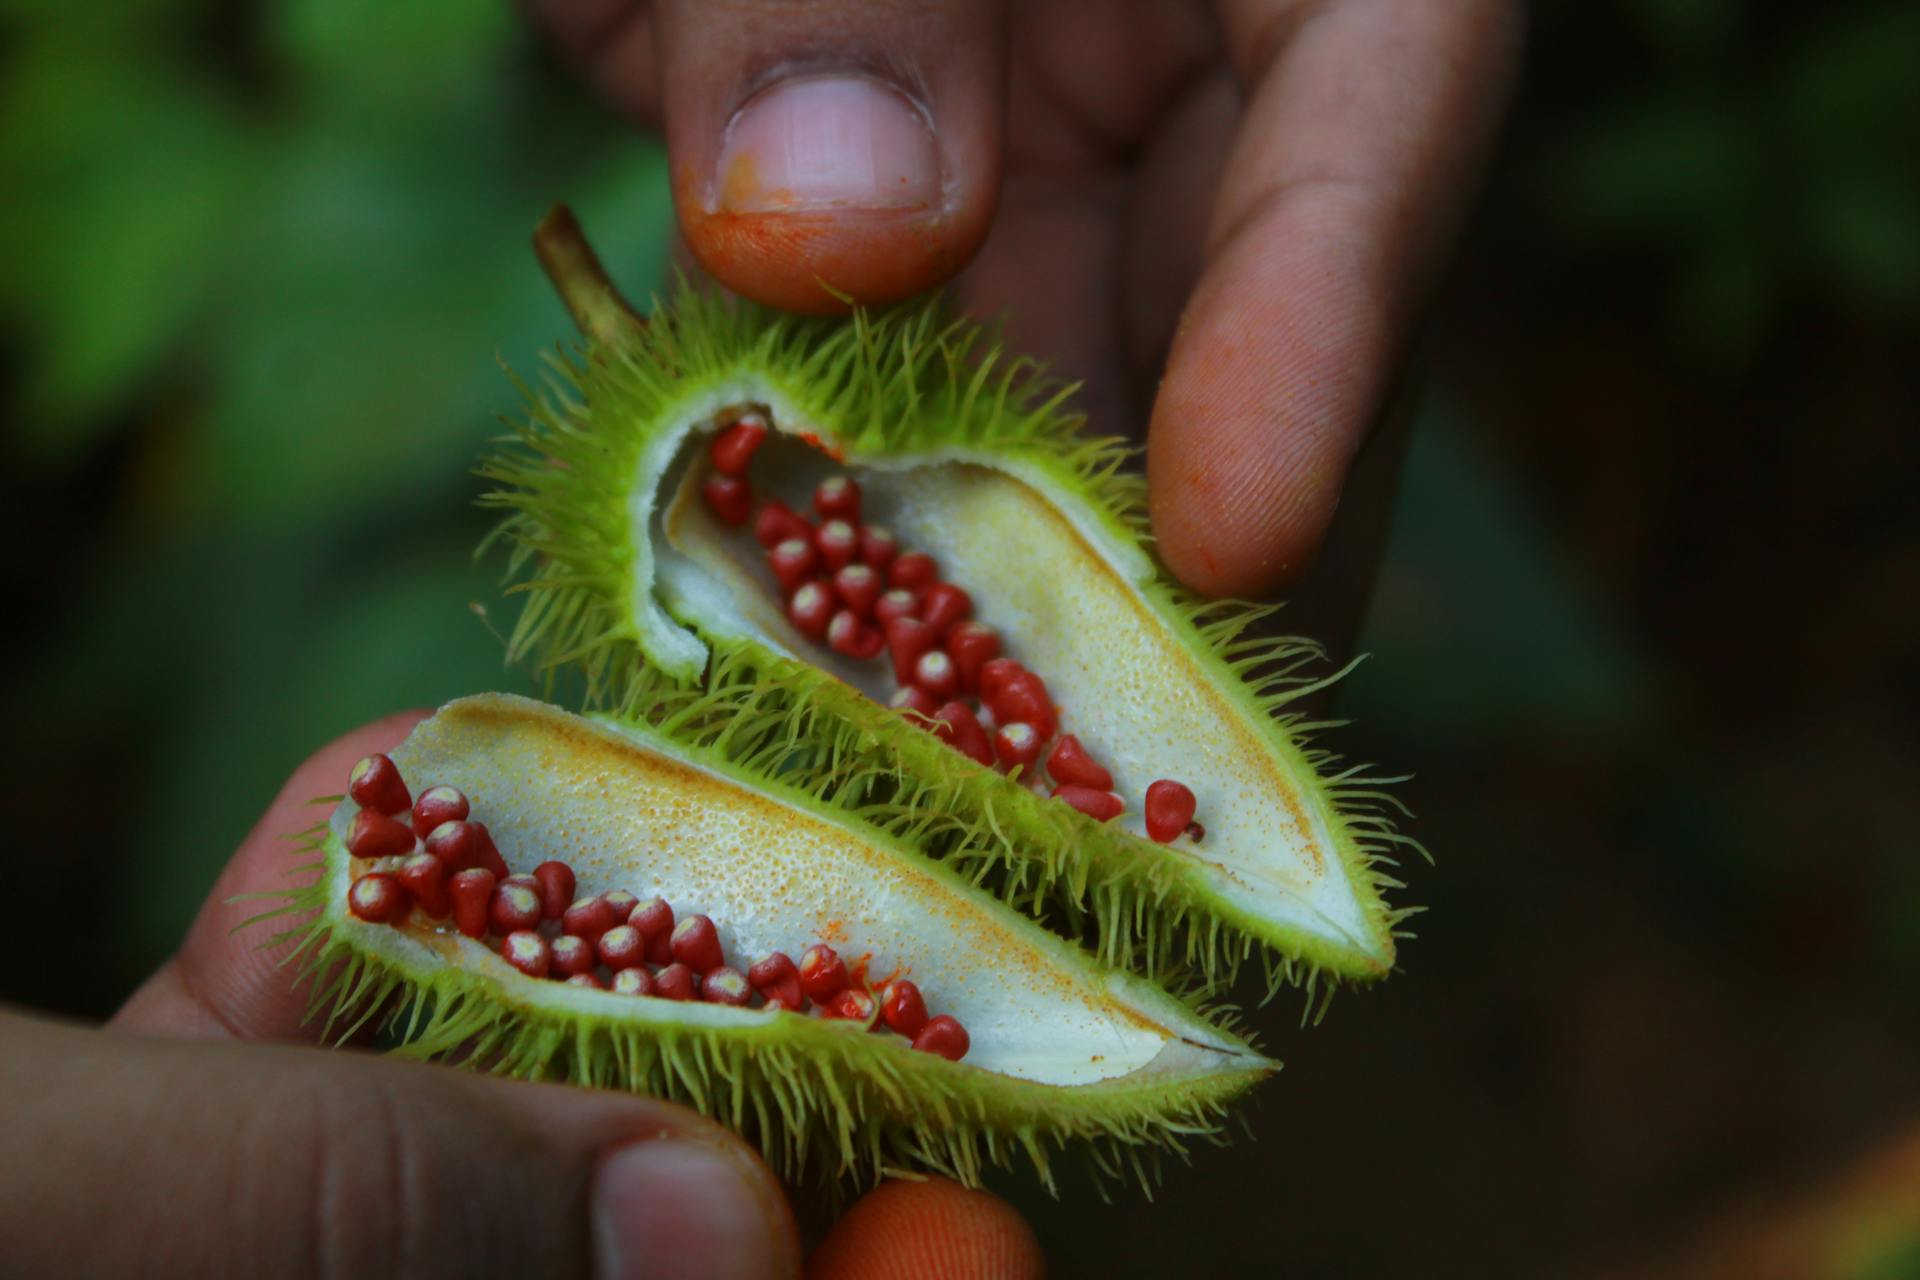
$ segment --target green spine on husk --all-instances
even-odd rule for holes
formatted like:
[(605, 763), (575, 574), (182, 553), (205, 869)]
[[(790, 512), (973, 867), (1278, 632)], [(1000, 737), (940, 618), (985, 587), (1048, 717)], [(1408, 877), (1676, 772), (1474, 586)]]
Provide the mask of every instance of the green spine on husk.
[[(1258, 633), (1276, 606), (1200, 599), (1173, 584), (1149, 557), (1143, 482), (1124, 441), (1088, 437), (1064, 387), (1029, 360), (1005, 357), (991, 331), (924, 302), (836, 321), (789, 316), (682, 286), (643, 323), (624, 310), (568, 218), (543, 228), (542, 257), (590, 340), (581, 352), (556, 352), (543, 390), (522, 386), (529, 409), (480, 473), (495, 486), (482, 501), (508, 513), (492, 535), (508, 545), (508, 575), (524, 603), (508, 641), (510, 659), (529, 659), (548, 682), (571, 673), (585, 709), (701, 735), (719, 752), (828, 759), (863, 780), (843, 798), (864, 804), (877, 822), (924, 833), (925, 845), (1031, 913), (1065, 917), (1111, 962), (1213, 988), (1258, 954), (1270, 996), (1285, 984), (1329, 996), (1334, 980), (1371, 981), (1390, 972), (1401, 923), (1419, 909), (1385, 904), (1397, 853), (1420, 844), (1396, 830), (1392, 782), (1309, 743), (1309, 736), (1338, 722), (1312, 720), (1292, 705), (1338, 678), (1314, 641)], [(1335, 855), (1367, 923), (1364, 944), (1347, 947), (1228, 902), (1197, 863), (1048, 801), (971, 762), (827, 673), (753, 641), (717, 636), (688, 644), (663, 634), (699, 619), (673, 615), (653, 596), (649, 530), (635, 531), (635, 482), (686, 433), (726, 401), (776, 402), (850, 460), (960, 459), (1014, 472), (1053, 500), (1071, 495), (1073, 525), (1123, 561), (1136, 591), (1288, 766), (1292, 780), (1324, 800)]]
[[(1219, 1054), (1207, 1071), (1147, 1070), (1089, 1084), (1054, 1086), (907, 1049), (899, 1042), (814, 1017), (576, 991), (558, 982), (522, 980), (498, 960), (460, 964), (408, 941), (412, 930), (366, 923), (348, 913), (345, 890), (355, 867), (335, 824), (322, 823), (294, 837), (299, 886), (281, 895), (285, 904), (246, 923), (283, 919), (293, 923), (269, 941), (309, 991), (310, 1013), (338, 1043), (376, 1026), (399, 1054), (516, 1077), (633, 1091), (685, 1103), (753, 1140), (787, 1177), (835, 1192), (892, 1174), (934, 1172), (977, 1186), (985, 1170), (1025, 1156), (1051, 1189), (1057, 1153), (1085, 1157), (1097, 1182), (1134, 1180), (1150, 1193), (1162, 1154), (1185, 1155), (1188, 1142), (1218, 1142), (1231, 1100), (1279, 1068), (1231, 1030), (1232, 1011), (1179, 1002), (1135, 977), (1106, 970), (1081, 951), (979, 894), (890, 834), (834, 801), (837, 785), (823, 769), (782, 769), (778, 781), (717, 750), (630, 725), (597, 730), (824, 819), (965, 896), (1036, 943), (1062, 971), (1079, 970), (1195, 1037), (1185, 1044)], [(441, 715), (508, 717), (524, 733), (567, 720), (592, 732), (593, 726), (523, 699), (487, 695), (451, 704)], [(619, 787), (617, 769), (593, 770), (592, 788)], [(578, 773), (555, 780), (561, 790), (587, 782)], [(674, 856), (672, 849), (633, 852), (642, 859)], [(703, 1010), (733, 1024), (698, 1025)], [(751, 852), (742, 852), (741, 872), (750, 874)]]

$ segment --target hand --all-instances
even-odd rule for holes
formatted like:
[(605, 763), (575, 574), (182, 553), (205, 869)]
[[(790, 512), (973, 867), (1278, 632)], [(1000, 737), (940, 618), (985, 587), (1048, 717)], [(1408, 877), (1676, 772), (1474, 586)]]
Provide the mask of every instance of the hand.
[[(301, 766), (224, 872), (181, 949), (131, 999), (104, 1032), (0, 1013), (0, 1095), (10, 1103), (0, 1136), (0, 1227), (10, 1274), (538, 1276), (775, 1277), (799, 1275), (802, 1246), (782, 1189), (758, 1156), (727, 1130), (681, 1108), (642, 1097), (492, 1079), (465, 1072), (295, 1046), (319, 1033), (303, 1019), (307, 996), (260, 946), (262, 928), (231, 932), (258, 904), (228, 905), (232, 895), (287, 887), (289, 834), (314, 822), (310, 797), (336, 791), (356, 758), (394, 745), (420, 716), (395, 716), (340, 739)], [(1041, 1263), (1029, 1228), (996, 1197), (941, 1182), (886, 1184), (854, 1205), (814, 1256), (813, 1273), (875, 1280), (937, 1273), (1037, 1277)]]
[(936, 0), (910, 5), (881, 0), (657, 0), (534, 0), (563, 42), (618, 104), (665, 128), (680, 227), (701, 268), (737, 292), (777, 306), (816, 311), (832, 305), (821, 280), (866, 302), (888, 302), (943, 283), (979, 254), (955, 288), (970, 311), (1007, 314), (1013, 342), (1087, 381), (1092, 420), (1112, 433), (1138, 421), (1152, 400), (1148, 461), (1153, 526), (1165, 559), (1185, 583), (1207, 594), (1261, 595), (1295, 577), (1317, 546), (1336, 507), (1350, 462), (1384, 401), (1410, 317), (1453, 231), (1504, 98), (1518, 49), (1518, 7), (1509, 0), (1222, 0), (1212, 7), (1169, 0)]

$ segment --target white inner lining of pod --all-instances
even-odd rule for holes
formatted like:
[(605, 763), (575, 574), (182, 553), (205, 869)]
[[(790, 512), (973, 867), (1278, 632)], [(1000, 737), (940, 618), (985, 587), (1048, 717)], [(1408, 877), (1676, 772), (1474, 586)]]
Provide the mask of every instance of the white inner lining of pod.
[[(842, 466), (797, 437), (808, 429), (782, 418), (777, 400), (769, 410), (774, 429), (749, 471), (756, 503), (770, 496), (811, 517), (811, 491), (821, 478), (844, 470), (862, 485), (864, 522), (890, 527), (903, 550), (924, 550), (938, 559), (944, 577), (970, 592), (978, 619), (1000, 632), (1005, 650), (1044, 679), (1060, 711), (1061, 732), (1073, 732), (1110, 771), (1128, 810), (1114, 821), (1145, 839), (1141, 808), (1148, 783), (1170, 777), (1192, 788), (1207, 836), (1197, 843), (1182, 835), (1171, 846), (1206, 867), (1223, 895), (1252, 913), (1372, 954), (1375, 948), (1361, 902), (1335, 853), (1329, 815), (1316, 791), (1284, 784), (1295, 768), (1249, 727), (1209, 671), (1193, 663), (1138, 588), (1153, 572), (1144, 555), (1063, 514), (1069, 507), (1047, 500), (1045, 475), (1023, 475), (960, 450)], [(715, 635), (750, 636), (830, 672), (883, 704), (895, 689), (887, 657), (860, 663), (800, 635), (785, 618), (783, 598), (750, 527), (729, 528), (714, 520), (698, 496), (710, 434), (692, 429), (670, 434), (684, 446), (670, 469), (637, 478), (639, 488), (657, 493), (646, 509), (659, 598), (668, 611)], [(762, 394), (714, 404), (716, 416), (732, 405), (770, 403)]]
[[(1142, 1072), (1190, 1072), (1261, 1061), (1149, 986), (1090, 966), (1075, 949), (924, 861), (876, 843), (858, 828), (675, 755), (668, 746), (507, 695), (485, 695), (450, 704), (391, 754), (414, 789), (440, 784), (461, 788), (516, 872), (557, 857), (575, 868), (580, 896), (620, 889), (669, 901), (679, 916), (702, 912), (714, 919), (730, 963), (742, 968), (774, 949), (797, 957), (813, 941), (826, 941), (852, 965), (864, 957), (873, 982), (898, 973), (919, 983), (932, 1013), (951, 1013), (967, 1027), (973, 1044), (963, 1064), (1049, 1085), (1085, 1085)], [(606, 1015), (718, 1026), (763, 1026), (787, 1013), (617, 995), (524, 977), (444, 921), (439, 928), (366, 926), (343, 915), (351, 861), (339, 855), (330, 907), (372, 947), (412, 965), (454, 962), (497, 976), (508, 993)], [(353, 807), (347, 803), (333, 817), (335, 837), (343, 835)]]

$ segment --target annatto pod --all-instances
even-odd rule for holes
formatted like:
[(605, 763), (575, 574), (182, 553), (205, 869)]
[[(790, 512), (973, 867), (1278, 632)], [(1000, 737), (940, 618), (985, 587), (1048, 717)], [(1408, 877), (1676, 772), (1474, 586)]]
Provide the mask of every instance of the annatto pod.
[[(320, 1010), (351, 1030), (381, 1016), (403, 1052), (520, 1076), (629, 1089), (683, 1101), (738, 1129), (794, 1178), (867, 1181), (888, 1169), (925, 1169), (976, 1183), (983, 1167), (1026, 1151), (1044, 1179), (1056, 1149), (1087, 1147), (1101, 1170), (1144, 1169), (1143, 1157), (1215, 1129), (1227, 1102), (1276, 1068), (1242, 1040), (1148, 982), (1107, 967), (867, 821), (830, 771), (788, 768), (778, 780), (652, 729), (590, 721), (525, 698), (488, 694), (453, 702), (416, 728), (390, 759), (410, 785), (457, 790), (515, 873), (560, 863), (575, 877), (576, 906), (619, 899), (630, 915), (591, 944), (572, 934), (567, 918), (508, 922), (472, 937), (439, 903), (411, 897), (379, 860), (355, 857), (345, 842), (358, 806), (349, 798), (308, 840), (319, 875), (286, 910), (313, 915), (291, 931)], [(449, 866), (496, 897), (541, 897), (525, 883)], [(913, 984), (912, 1019), (879, 1016), (880, 1001), (900, 979)], [(668, 938), (667, 948), (645, 957), (654, 935)]]
[[(525, 605), (508, 643), (551, 673), (577, 672), (586, 706), (629, 720), (660, 720), (695, 699), (736, 708), (739, 752), (780, 750), (870, 768), (875, 796), (892, 788), (897, 828), (1026, 909), (1087, 930), (1109, 961), (1221, 980), (1257, 951), (1270, 984), (1376, 978), (1392, 969), (1398, 912), (1381, 899), (1391, 852), (1413, 842), (1393, 829), (1384, 781), (1305, 743), (1312, 725), (1289, 706), (1328, 681), (1313, 642), (1254, 636), (1264, 607), (1198, 601), (1171, 583), (1145, 549), (1144, 491), (1121, 441), (1086, 438), (1063, 390), (999, 351), (986, 331), (922, 305), (836, 322), (785, 316), (685, 289), (643, 323), (621, 302), (563, 209), (535, 237), (544, 263), (590, 342), (577, 357), (563, 357), (511, 442), (485, 465)], [(884, 569), (888, 591), (842, 577), (848, 563)]]

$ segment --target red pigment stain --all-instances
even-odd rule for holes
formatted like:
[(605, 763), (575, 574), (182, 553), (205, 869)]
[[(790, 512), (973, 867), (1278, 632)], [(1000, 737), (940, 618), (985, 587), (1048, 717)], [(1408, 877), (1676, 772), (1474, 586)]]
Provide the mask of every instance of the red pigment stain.
[(842, 920), (835, 919), (825, 922), (819, 930), (819, 940), (830, 945), (836, 943), (844, 942), (847, 936), (846, 923)]
[(836, 462), (845, 462), (845, 452), (840, 446), (825, 439), (816, 433), (810, 432), (802, 432), (797, 434), (799, 439), (822, 452)]

